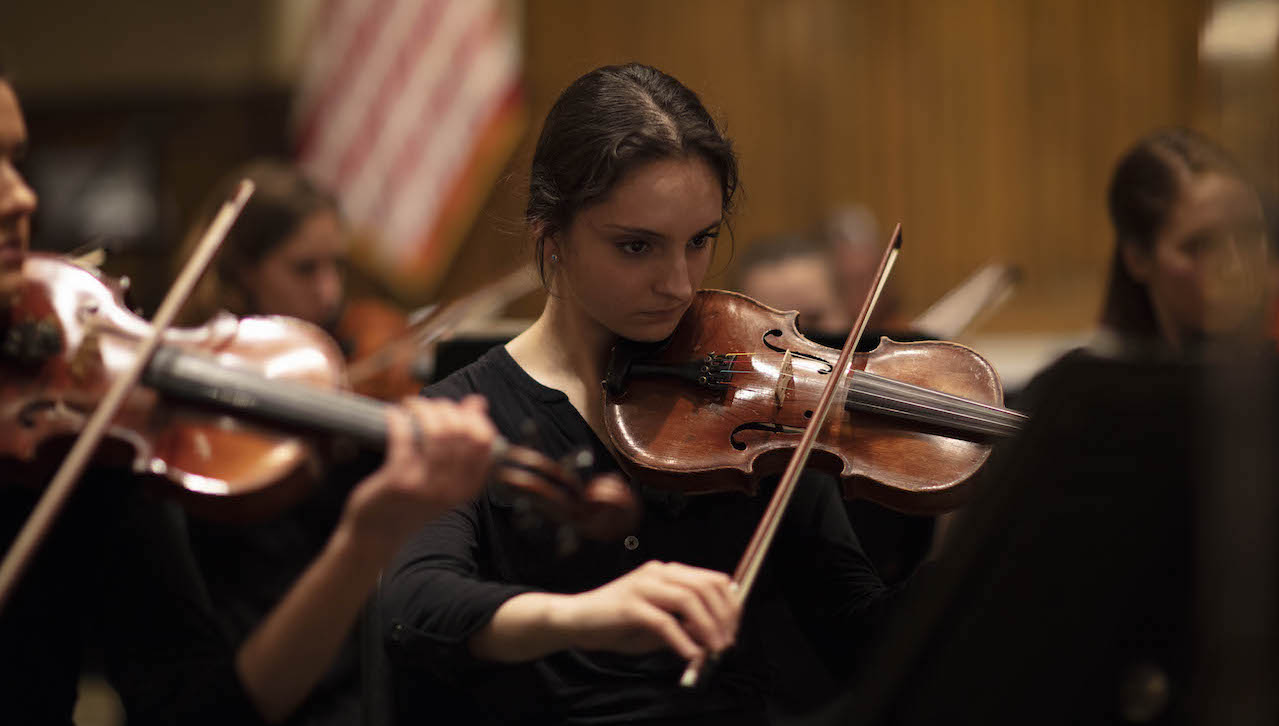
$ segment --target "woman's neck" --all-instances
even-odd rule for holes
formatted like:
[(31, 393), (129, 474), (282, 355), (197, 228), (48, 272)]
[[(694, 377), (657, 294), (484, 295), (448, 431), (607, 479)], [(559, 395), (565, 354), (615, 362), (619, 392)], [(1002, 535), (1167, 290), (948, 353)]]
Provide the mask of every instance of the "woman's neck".
[(551, 387), (563, 389), (568, 382), (575, 381), (590, 386), (596, 386), (603, 378), (608, 355), (616, 336), (567, 298), (550, 295), (543, 311), (534, 324), (507, 345), (508, 352), (534, 378)]

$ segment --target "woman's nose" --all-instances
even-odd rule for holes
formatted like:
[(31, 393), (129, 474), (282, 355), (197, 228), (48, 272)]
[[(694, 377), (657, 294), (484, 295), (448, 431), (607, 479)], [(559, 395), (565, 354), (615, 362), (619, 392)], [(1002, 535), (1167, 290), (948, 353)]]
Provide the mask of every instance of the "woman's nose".
[(37, 196), (14, 166), (9, 161), (2, 161), (0, 165), (0, 217), (24, 216), (33, 214), (37, 206)]
[(672, 255), (663, 266), (662, 273), (658, 281), (657, 291), (663, 295), (683, 300), (687, 300), (692, 296), (693, 288), (689, 275), (689, 266), (681, 249), (677, 254)]

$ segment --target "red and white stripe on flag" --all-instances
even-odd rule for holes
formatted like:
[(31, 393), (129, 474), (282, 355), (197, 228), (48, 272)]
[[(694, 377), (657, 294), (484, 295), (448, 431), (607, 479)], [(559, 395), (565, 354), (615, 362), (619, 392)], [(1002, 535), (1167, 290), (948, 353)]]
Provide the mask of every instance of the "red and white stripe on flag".
[(315, 181), (333, 191), (356, 235), (355, 259), (407, 297), (419, 299), (443, 271), (515, 145), (524, 123), (519, 36), (509, 0), (322, 0), (311, 29), (295, 108), (299, 162)]

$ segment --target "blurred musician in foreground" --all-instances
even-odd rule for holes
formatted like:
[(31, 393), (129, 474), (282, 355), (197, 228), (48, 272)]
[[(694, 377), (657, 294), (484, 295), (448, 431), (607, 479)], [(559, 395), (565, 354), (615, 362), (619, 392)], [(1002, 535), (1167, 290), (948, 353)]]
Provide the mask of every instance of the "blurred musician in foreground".
[(995, 452), (985, 471), (985, 491), (957, 528), (933, 575), (886, 633), (869, 666), (878, 682), (864, 681), (845, 698), (840, 722), (879, 724), (1271, 723), (1239, 716), (1263, 713), (1274, 683), (1275, 617), (1265, 604), (1277, 557), (1273, 536), (1279, 476), (1273, 441), (1279, 417), (1279, 366), (1264, 333), (1268, 291), (1267, 242), (1259, 196), (1232, 159), (1209, 140), (1185, 129), (1169, 129), (1142, 138), (1118, 160), (1106, 195), (1116, 241), (1101, 322), (1105, 333), (1094, 347), (1072, 351), (1033, 379), (1024, 398), (1033, 418), (1019, 437)]
[[(108, 676), (122, 696), (131, 724), (159, 723), (208, 724), (279, 722), (298, 706), (331, 661), (385, 560), (423, 523), (478, 492), (486, 474), (495, 434), (479, 398), (460, 403), (414, 400), (394, 409), (389, 420), (390, 440), (384, 464), (352, 489), (332, 536), (282, 599), (236, 649), (219, 630), (204, 587), (193, 567), (180, 513), (143, 491), (135, 477), (123, 472), (90, 471), (0, 613), (0, 716), (7, 723), (70, 723), (83, 650), (95, 641), (103, 650)], [(20, 288), (37, 197), (16, 168), (28, 138), (13, 86), (0, 74), (0, 289), (0, 328), (10, 330), (13, 293)], [(4, 481), (0, 491), (0, 547), (6, 551), (37, 499), (39, 482)], [(23, 365), (0, 352), (0, 370)]]
[(1158, 131), (1136, 143), (1119, 161), (1108, 191), (1108, 206), (1117, 239), (1101, 321), (1115, 345), (1125, 349), (1157, 347), (1176, 354), (1198, 354), (1207, 344), (1255, 341), (1264, 331), (1269, 272), (1266, 227), (1259, 197), (1231, 157), (1208, 140), (1183, 128)]

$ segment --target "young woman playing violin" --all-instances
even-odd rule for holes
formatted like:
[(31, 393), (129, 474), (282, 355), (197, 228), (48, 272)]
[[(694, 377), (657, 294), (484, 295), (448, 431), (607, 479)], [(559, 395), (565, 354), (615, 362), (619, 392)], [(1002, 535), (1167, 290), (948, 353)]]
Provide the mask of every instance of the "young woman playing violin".
[[(409, 400), (389, 414), (389, 445), (383, 465), (353, 488), (329, 541), (269, 614), (236, 650), (226, 642), (214, 619), (203, 585), (194, 573), (180, 517), (138, 487), (132, 477), (98, 470), (87, 476), (0, 614), (0, 703), (7, 723), (70, 723), (83, 648), (95, 639), (102, 648), (108, 674), (124, 700), (130, 723), (234, 723), (277, 722), (287, 716), (307, 694), (333, 658), (384, 562), (420, 524), (475, 494), (485, 477), (495, 434), (479, 398), (461, 402)], [(21, 287), (36, 196), (15, 167), (28, 136), (14, 89), (0, 75), (0, 290), (0, 327), (9, 328), (13, 294)], [(0, 489), (0, 549), (6, 549), (32, 507), (39, 482), (6, 482)]]
[[(1037, 413), (1024, 435), (991, 459), (981, 500), (969, 509), (934, 577), (917, 589), (898, 621), (885, 626), (885, 642), (866, 660), (880, 678), (847, 695), (845, 718), (849, 723), (1189, 723), (1235, 703), (1200, 683), (1226, 659), (1199, 648), (1209, 631), (1202, 614), (1241, 595), (1220, 592), (1215, 572), (1237, 567), (1205, 554), (1222, 552), (1218, 539), (1252, 544), (1246, 520), (1221, 530), (1222, 519), (1242, 506), (1267, 511), (1248, 497), (1272, 484), (1267, 423), (1275, 402), (1273, 386), (1250, 387), (1259, 371), (1276, 372), (1272, 341), (1265, 340), (1268, 253), (1261, 201), (1235, 162), (1213, 142), (1187, 129), (1166, 129), (1137, 140), (1116, 162), (1106, 195), (1115, 242), (1097, 344), (1068, 353), (1033, 379), (1020, 402)], [(1250, 397), (1215, 395), (1224, 388)]]
[[(576, 723), (679, 722), (748, 724), (765, 722), (763, 695), (768, 681), (760, 640), (767, 623), (767, 604), (787, 600), (819, 650), (833, 665), (847, 660), (886, 591), (848, 525), (834, 480), (813, 475), (798, 488), (763, 579), (766, 584), (744, 612), (734, 603), (728, 576), (761, 516), (768, 497), (718, 494), (687, 497), (663, 493), (632, 481), (647, 506), (642, 524), (629, 535), (606, 543), (582, 543), (564, 555), (563, 543), (550, 534), (527, 534), (517, 525), (522, 514), (500, 491), (490, 490), (418, 532), (390, 570), (380, 599), (394, 671), (398, 710), (404, 722)], [(600, 385), (610, 350), (617, 340), (660, 341), (671, 334), (702, 284), (737, 189), (737, 162), (730, 144), (693, 92), (654, 68), (634, 64), (599, 68), (578, 79), (562, 93), (545, 120), (532, 163), (527, 219), (549, 294), (543, 314), (525, 333), (426, 391), (429, 396), (454, 398), (478, 392), (487, 397), (499, 431), (518, 441), (535, 429), (538, 444), (554, 456), (589, 450), (596, 473), (618, 470), (605, 429)], [(726, 652), (704, 690), (681, 689), (678, 683), (686, 662), (712, 652)]]
[[(243, 164), (214, 187), (185, 244), (187, 258), (216, 209), (242, 179), (252, 180), (256, 188), (185, 311), (185, 320), (200, 324), (222, 309), (238, 315), (279, 315), (297, 318), (319, 326), (335, 336), (347, 357), (366, 342), (342, 334), (349, 309), (346, 291), (349, 239), (334, 198), (307, 178), (297, 167), (282, 161), (263, 159)], [(266, 521), (228, 524), (192, 517), (189, 526), (192, 545), (221, 624), (236, 642), (246, 639), (327, 541), (341, 514), (349, 488), (376, 462), (363, 459), (329, 462), (334, 470), (310, 496), (285, 512)], [(327, 676), (290, 722), (314, 724), (348, 722), (358, 717), (360, 705), (357, 648), (352, 636)], [(379, 329), (398, 332), (405, 324), (403, 316), (380, 304), (361, 303), (363, 312), (376, 314), (375, 322), (359, 332), (377, 335)], [(419, 389), (406, 374), (391, 388), (399, 398)]]

